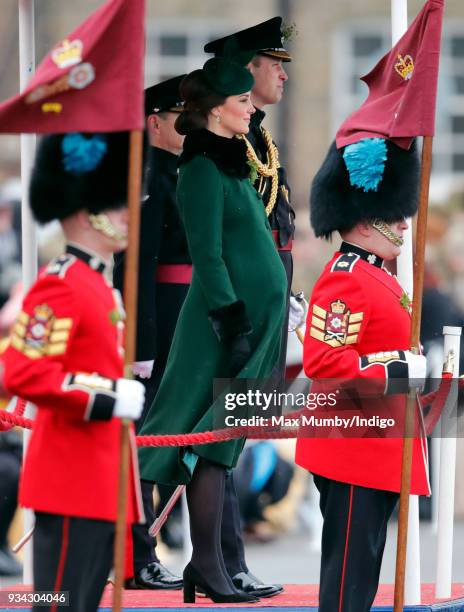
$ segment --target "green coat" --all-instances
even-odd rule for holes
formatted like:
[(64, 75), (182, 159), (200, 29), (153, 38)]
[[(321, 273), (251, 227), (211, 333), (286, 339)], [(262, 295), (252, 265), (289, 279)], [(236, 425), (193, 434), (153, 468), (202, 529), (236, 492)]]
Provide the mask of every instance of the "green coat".
[[(240, 179), (226, 174), (208, 157), (196, 156), (180, 167), (177, 191), (178, 206), (184, 223), (193, 264), (192, 283), (181, 311), (163, 379), (140, 434), (185, 433), (213, 430), (213, 382), (214, 378), (229, 377), (227, 351), (219, 341), (208, 318), (209, 311), (243, 300), (253, 331), (248, 337), (252, 350), (250, 358), (237, 377), (244, 378), (264, 378), (269, 376), (278, 359), (286, 304), (287, 280), (260, 197), (248, 178)], [(201, 456), (228, 468), (234, 467), (243, 447), (244, 439), (227, 442), (196, 446), (192, 448), (147, 447), (138, 449), (142, 479), (168, 484), (188, 483), (197, 457)]]

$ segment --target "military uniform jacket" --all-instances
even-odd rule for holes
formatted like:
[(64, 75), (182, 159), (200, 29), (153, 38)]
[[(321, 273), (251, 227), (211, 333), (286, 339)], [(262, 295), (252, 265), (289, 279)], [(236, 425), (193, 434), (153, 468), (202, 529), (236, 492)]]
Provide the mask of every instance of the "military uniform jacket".
[[(377, 392), (368, 400), (364, 394), (361, 405), (363, 414), (376, 414), (395, 418), (396, 426), (395, 435), (401, 436), (404, 430), (405, 395), (387, 395), (394, 381), (402, 377), (407, 378), (407, 365), (403, 351), (409, 349), (411, 321), (405, 294), (397, 280), (384, 269), (380, 258), (357, 247), (343, 243), (341, 249), (346, 252), (337, 252), (325, 268), (314, 287), (309, 307), (304, 349), (304, 367), (306, 375), (316, 381), (323, 379), (353, 379), (366, 382)], [(298, 438), (296, 450), (296, 463), (314, 473), (334, 480), (372, 488), (399, 492), (400, 485), (403, 439), (386, 435), (381, 431), (375, 437), (371, 430), (368, 437), (318, 436)], [(426, 439), (414, 438), (411, 489), (412, 494), (430, 494), (427, 470)], [(420, 423), (416, 423), (416, 431), (420, 431)], [(330, 412), (336, 413), (336, 405)]]
[[(38, 406), (21, 478), (19, 500), (21, 505), (41, 512), (113, 521), (116, 517), (119, 466), (121, 420), (112, 416), (115, 399), (116, 380), (123, 376), (123, 312), (118, 298), (103, 276), (104, 265), (101, 260), (73, 246), (68, 247), (68, 253), (49, 264), (24, 299), (22, 310), (13, 329), (9, 346), (3, 358), (5, 368), (4, 379), (7, 390)], [(128, 501), (128, 521), (133, 522), (142, 517), (138, 487), (137, 458), (133, 452)]]
[[(136, 361), (157, 359), (160, 349), (158, 345), (159, 335), (164, 333), (159, 328), (155, 307), (159, 294), (156, 278), (157, 267), (161, 264), (192, 264), (186, 236), (176, 203), (177, 169), (178, 156), (157, 147), (151, 147), (147, 180), (148, 198), (142, 203), (140, 230), (139, 273)], [(124, 253), (115, 255), (115, 264), (113, 274), (114, 284), (122, 293), (124, 270)], [(173, 314), (177, 320), (178, 309)]]
[[(271, 213), (268, 218), (272, 229), (278, 231), (278, 238), (279, 246), (284, 247), (292, 239), (295, 230), (294, 223), (295, 214), (290, 204), (291, 198), (291, 194), (287, 179), (285, 168), (280, 167), (278, 170), (278, 191), (276, 203)], [(261, 124), (266, 114), (261, 109), (256, 109), (254, 114), (251, 116), (249, 133), (246, 136), (258, 157), (263, 163), (267, 163), (267, 147), (261, 129)], [(271, 179), (266, 177), (259, 177), (254, 185), (258, 192), (262, 197), (265, 208), (269, 202), (269, 198), (271, 189)]]

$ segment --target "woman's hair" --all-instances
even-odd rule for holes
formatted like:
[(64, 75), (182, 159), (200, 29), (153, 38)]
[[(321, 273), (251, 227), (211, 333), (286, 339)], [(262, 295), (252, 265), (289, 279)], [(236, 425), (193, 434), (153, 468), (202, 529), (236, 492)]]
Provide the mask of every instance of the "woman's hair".
[(208, 115), (213, 108), (224, 103), (227, 98), (219, 94), (214, 91), (207, 80), (202, 69), (198, 69), (187, 75), (182, 81), (180, 85), (180, 92), (181, 96), (184, 101), (184, 109), (175, 122), (175, 129), (180, 135), (185, 135), (194, 130), (207, 127)]

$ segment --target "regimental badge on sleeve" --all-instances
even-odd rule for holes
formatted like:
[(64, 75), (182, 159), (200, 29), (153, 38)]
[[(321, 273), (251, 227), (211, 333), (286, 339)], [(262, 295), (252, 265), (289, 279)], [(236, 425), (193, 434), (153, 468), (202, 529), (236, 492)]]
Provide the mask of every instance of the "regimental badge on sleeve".
[(21, 312), (12, 331), (11, 341), (11, 345), (31, 359), (37, 359), (46, 356), (63, 355), (66, 351), (67, 345), (72, 324), (72, 318), (56, 318), (52, 309), (46, 304), (36, 305), (31, 315)]
[(337, 347), (349, 344), (357, 343), (362, 320), (363, 320), (363, 312), (351, 313), (346, 304), (340, 298), (330, 303), (330, 310), (328, 311), (313, 303), (310, 336), (325, 343), (333, 347)]

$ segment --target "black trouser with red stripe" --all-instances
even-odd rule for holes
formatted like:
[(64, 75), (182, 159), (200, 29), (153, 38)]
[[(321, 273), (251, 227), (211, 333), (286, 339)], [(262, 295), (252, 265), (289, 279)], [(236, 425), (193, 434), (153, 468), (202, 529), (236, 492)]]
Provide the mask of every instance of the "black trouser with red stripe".
[[(66, 612), (96, 612), (112, 565), (114, 534), (114, 523), (106, 521), (36, 512), (33, 551), (34, 591), (69, 591), (69, 607), (58, 607)], [(39, 612), (54, 612), (57, 607), (34, 607)]]
[(324, 521), (323, 526), (319, 602), (319, 612), (370, 612), (377, 590), (386, 537), (388, 521), (399, 498), (398, 494), (392, 492), (362, 487), (331, 480), (314, 474), (314, 481), (320, 493), (320, 506)]

